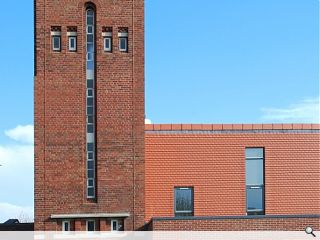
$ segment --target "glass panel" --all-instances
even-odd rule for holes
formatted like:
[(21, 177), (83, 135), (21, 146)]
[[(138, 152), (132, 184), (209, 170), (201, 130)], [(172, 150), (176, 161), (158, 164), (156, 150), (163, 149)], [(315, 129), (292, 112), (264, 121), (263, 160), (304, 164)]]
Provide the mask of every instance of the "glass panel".
[(263, 160), (261, 159), (257, 159), (259, 160), (246, 160), (246, 185), (263, 185), (264, 183), (263, 178), (264, 174), (263, 169)]
[(60, 49), (60, 37), (55, 36), (54, 38), (53, 36), (53, 48), (56, 50)]
[(94, 144), (92, 143), (87, 143), (87, 151), (91, 151), (91, 153), (94, 149)]
[(93, 20), (94, 22), (93, 16), (93, 12), (91, 13), (92, 12), (89, 13), (88, 11), (87, 18), (87, 25), (93, 25)]
[(112, 229), (113, 231), (117, 231), (118, 230), (117, 227), (117, 222), (116, 221), (112, 221)]
[(93, 34), (88, 34), (87, 37), (87, 43), (93, 43)]
[(93, 95), (93, 90), (92, 89), (88, 89), (87, 91), (87, 95), (88, 97), (92, 97)]
[(93, 54), (94, 50), (94, 45), (92, 43), (88, 43), (87, 46), (87, 52), (92, 52)]
[(94, 197), (94, 188), (92, 187), (90, 187), (86, 190), (88, 190), (88, 196), (90, 197)]
[(93, 53), (89, 53), (88, 51), (87, 56), (87, 61), (93, 61)]
[(94, 169), (94, 162), (92, 161), (87, 161), (87, 168), (90, 169)]
[(246, 158), (262, 158), (264, 157), (263, 154), (264, 151), (263, 150), (265, 149), (261, 148), (246, 148)]
[(93, 34), (93, 26), (87, 26), (87, 33), (89, 34)]
[(93, 80), (87, 80), (87, 88), (93, 88), (94, 87)]
[(93, 158), (93, 152), (88, 152), (88, 160), (92, 160)]
[(120, 38), (120, 50), (126, 51), (127, 45), (127, 38)]
[(259, 211), (263, 210), (263, 189), (261, 188), (249, 188), (248, 186), (247, 191), (247, 210), (250, 211)]
[(175, 210), (178, 211), (193, 211), (193, 208), (192, 189), (188, 188), (190, 189), (175, 189)]
[[(93, 221), (88, 221), (87, 224), (87, 231), (95, 231), (95, 222)], [(89, 188), (88, 191), (88, 195), (92, 196), (94, 194), (90, 195), (89, 192)]]
[(87, 107), (87, 114), (89, 115), (93, 115), (93, 107)]
[(110, 49), (110, 41), (111, 43), (110, 38), (105, 38), (105, 49), (108, 50)]
[(93, 187), (94, 185), (94, 180), (93, 179), (89, 179), (88, 182), (88, 187)]
[(90, 178), (94, 178), (94, 170), (92, 169), (90, 169), (86, 172), (88, 173), (87, 177)]
[(87, 100), (87, 106), (93, 106), (93, 98), (92, 97), (88, 97)]
[(69, 231), (70, 230), (69, 227), (69, 222), (64, 222), (64, 231)]
[(94, 126), (92, 124), (88, 124), (87, 127), (87, 133), (93, 133), (94, 131)]
[(87, 116), (87, 123), (89, 123), (93, 124), (93, 116)]
[(88, 61), (87, 64), (87, 69), (89, 70), (93, 70), (94, 68), (94, 62), (92, 61)]

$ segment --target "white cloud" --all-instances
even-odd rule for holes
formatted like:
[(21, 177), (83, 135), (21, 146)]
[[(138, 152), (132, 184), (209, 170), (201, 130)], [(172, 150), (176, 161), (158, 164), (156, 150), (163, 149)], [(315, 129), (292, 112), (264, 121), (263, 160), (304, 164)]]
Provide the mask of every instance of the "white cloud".
[(319, 97), (317, 98), (308, 98), (294, 104), (292, 104), (285, 108), (262, 108), (261, 110), (263, 113), (262, 119), (269, 122), (274, 121), (274, 122), (293, 123), (319, 123)]
[(24, 206), (17, 206), (12, 204), (6, 203), (0, 203), (0, 223), (2, 223), (8, 220), (9, 219), (17, 219), (21, 222), (32, 222), (34, 218), (34, 211), (32, 206), (22, 207)]
[(33, 126), (30, 125), (26, 126), (19, 126), (4, 133), (9, 137), (21, 143), (13, 144), (0, 144), (0, 170), (0, 187), (1, 191), (0, 198), (0, 222), (5, 221), (10, 218), (17, 218), (24, 219), (28, 218), (33, 219), (33, 213), (34, 169), (34, 147), (30, 138), (33, 137)]
[(145, 124), (152, 124), (152, 121), (149, 119), (145, 119)]
[(24, 143), (33, 144), (34, 140), (34, 127), (31, 125), (26, 125), (24, 126), (18, 125), (16, 128), (8, 130), (5, 131), (5, 135), (14, 140), (17, 141)]

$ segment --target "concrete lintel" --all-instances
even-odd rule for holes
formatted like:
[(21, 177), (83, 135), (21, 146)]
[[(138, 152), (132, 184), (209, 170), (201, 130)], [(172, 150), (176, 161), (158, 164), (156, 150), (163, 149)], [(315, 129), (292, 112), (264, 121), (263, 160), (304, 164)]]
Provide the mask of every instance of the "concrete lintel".
[(51, 215), (51, 219), (74, 219), (87, 218), (85, 219), (92, 218), (125, 218), (130, 216), (130, 214), (128, 213), (90, 213), (86, 214), (53, 214)]

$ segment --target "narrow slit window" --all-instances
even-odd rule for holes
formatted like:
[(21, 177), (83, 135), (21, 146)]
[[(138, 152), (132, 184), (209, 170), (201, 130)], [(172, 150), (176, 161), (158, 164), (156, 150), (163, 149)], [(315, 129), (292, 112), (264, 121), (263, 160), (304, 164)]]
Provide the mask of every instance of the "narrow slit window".
[(120, 37), (119, 40), (119, 50), (122, 52), (127, 52), (128, 50), (128, 38), (126, 37)]
[(75, 36), (70, 36), (69, 39), (69, 51), (73, 52), (77, 51), (77, 37)]
[(52, 36), (52, 41), (53, 51), (61, 51), (61, 36)]
[(107, 52), (112, 52), (112, 38), (110, 37), (105, 37), (104, 40), (104, 51)]

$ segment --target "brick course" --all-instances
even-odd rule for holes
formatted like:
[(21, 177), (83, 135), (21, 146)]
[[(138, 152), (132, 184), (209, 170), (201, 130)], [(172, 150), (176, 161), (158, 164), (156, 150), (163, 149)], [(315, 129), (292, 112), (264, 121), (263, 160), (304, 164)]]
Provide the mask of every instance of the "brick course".
[(146, 222), (155, 217), (174, 217), (174, 187), (185, 186), (194, 186), (194, 216), (246, 216), (245, 161), (245, 147), (265, 147), (265, 215), (287, 215), (320, 214), (320, 175), (319, 160), (320, 152), (319, 125), (313, 125), (312, 129), (304, 125), (249, 125), (241, 125), (201, 125), (182, 125), (181, 131), (175, 129), (180, 129), (180, 125), (146, 125)]

